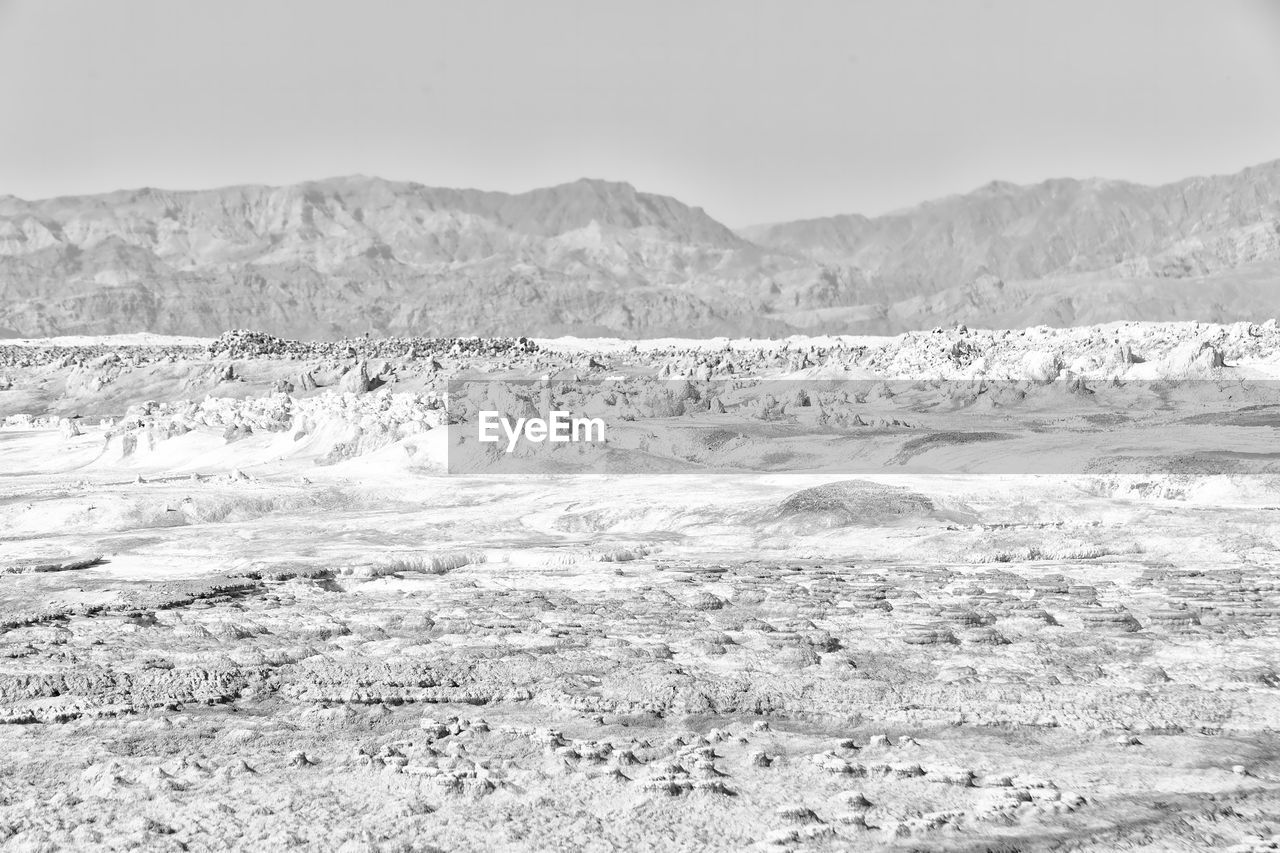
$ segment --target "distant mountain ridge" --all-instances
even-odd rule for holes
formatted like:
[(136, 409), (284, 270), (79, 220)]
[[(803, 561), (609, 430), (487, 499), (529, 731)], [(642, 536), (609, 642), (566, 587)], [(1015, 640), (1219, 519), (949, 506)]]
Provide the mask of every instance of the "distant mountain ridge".
[(192, 191), (139, 190), (31, 201), (0, 195), (0, 333), (11, 335), (104, 334), (137, 331), (206, 335), (246, 326), (293, 337), (333, 337), (360, 334), (694, 336), (832, 332), (885, 333), (944, 324), (1060, 325), (1121, 319), (1229, 321), (1273, 316), (1280, 301), (1280, 160), (1231, 175), (1150, 187), (1113, 181), (1059, 179), (1027, 187), (1000, 183), (881, 217), (839, 216), (732, 231), (697, 207), (621, 183), (586, 179), (518, 194), (435, 188), (354, 175), (281, 187), (244, 186)]
[(888, 278), (918, 277), (940, 285), (964, 283), (986, 273), (1011, 281), (1116, 269), (1132, 274), (1174, 277), (1207, 273), (1280, 254), (1280, 159), (1227, 177), (1194, 178), (1154, 188), (1120, 181), (1056, 179), (1028, 186), (994, 182), (970, 193), (928, 202), (898, 213), (872, 218), (850, 215), (798, 221), (744, 230), (744, 236), (766, 246), (789, 250), (826, 263), (853, 265)]

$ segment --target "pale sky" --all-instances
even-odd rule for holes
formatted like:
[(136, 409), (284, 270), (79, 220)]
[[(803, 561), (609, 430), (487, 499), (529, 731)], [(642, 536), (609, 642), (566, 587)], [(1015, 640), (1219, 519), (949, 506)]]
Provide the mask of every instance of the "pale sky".
[(734, 226), (846, 212), (879, 213), (1001, 179), (1025, 184), (1057, 176), (1118, 178), (1151, 183), (1236, 170), (1280, 157), (1280, 0), (447, 0), (205, 0), (0, 0), (0, 193), (32, 198), (147, 186), (182, 189), (242, 183), (281, 183), (358, 173), (434, 185), (520, 191), (586, 177), (629, 181), (642, 190), (672, 195)]

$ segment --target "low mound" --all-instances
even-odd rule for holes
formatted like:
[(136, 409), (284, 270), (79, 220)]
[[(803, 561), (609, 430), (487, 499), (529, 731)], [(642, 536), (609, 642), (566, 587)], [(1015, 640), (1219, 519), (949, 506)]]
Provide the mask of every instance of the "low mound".
[(784, 499), (778, 509), (778, 519), (803, 522), (819, 526), (878, 525), (908, 519), (933, 517), (938, 514), (934, 502), (928, 497), (904, 488), (884, 485), (864, 480), (849, 480), (830, 483), (801, 490)]

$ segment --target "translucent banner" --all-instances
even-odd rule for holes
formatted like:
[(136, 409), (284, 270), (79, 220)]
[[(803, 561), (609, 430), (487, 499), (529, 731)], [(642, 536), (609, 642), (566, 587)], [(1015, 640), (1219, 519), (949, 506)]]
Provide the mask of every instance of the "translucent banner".
[(902, 474), (1139, 474), (1152, 473), (1223, 474), (1280, 472), (1280, 383), (1269, 381), (1062, 381), (832, 380), (672, 379), (635, 376), (600, 380), (554, 379), (457, 379), (448, 386), (448, 472), (454, 474), (688, 473), (701, 470), (813, 473)]

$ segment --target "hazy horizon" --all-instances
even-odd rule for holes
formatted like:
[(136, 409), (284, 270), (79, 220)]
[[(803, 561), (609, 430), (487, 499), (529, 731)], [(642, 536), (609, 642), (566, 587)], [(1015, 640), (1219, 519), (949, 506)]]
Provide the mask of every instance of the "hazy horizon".
[(0, 0), (0, 70), (8, 80), (36, 79), (40, 85), (12, 85), (3, 96), (7, 127), (0, 131), (0, 194), (36, 199), (150, 187), (187, 191), (245, 184), (281, 185), (358, 174), (431, 186), (518, 192), (590, 178), (628, 182), (642, 191), (675, 197), (734, 227), (851, 213), (875, 216), (999, 181), (1032, 185), (1051, 178), (1097, 178), (1158, 185), (1200, 175), (1227, 174), (1280, 157), (1280, 115), (1258, 106), (1280, 100), (1280, 5), (1254, 0), (1208, 4), (1186, 0), (1051, 3), (813, 2), (802, 8), (765, 0), (599, 4), (568, 0), (515, 8), (495, 3), (364, 3), (357, 16), (335, 2), (224, 3), (214, 7), (144, 0), (99, 4)]
[[(644, 194), (673, 197), (693, 208), (705, 208), (696, 200), (655, 191), (623, 178), (605, 178), (585, 176), (541, 186), (513, 189), (494, 187), (469, 187), (428, 184), (421, 181), (360, 173), (329, 175), (287, 183), (242, 182), (202, 187), (157, 186), (151, 185), (124, 186), (92, 193), (72, 193), (40, 197), (24, 197), (0, 192), (0, 197), (8, 196), (32, 203), (67, 198), (110, 195), (114, 193), (150, 190), (178, 193), (193, 193), (254, 186), (277, 187), (355, 179), (381, 180), (389, 183), (418, 185), (430, 189), (492, 192), (515, 195), (572, 184), (581, 181), (630, 184), (636, 191)], [(1197, 178), (1209, 178), (1234, 174), (1280, 161), (1280, 156), (1263, 162), (1245, 164), (1229, 171), (1185, 175), (1170, 181), (1150, 184), (1102, 175), (1055, 175), (1032, 181), (1012, 182), (996, 177), (966, 189), (914, 201), (895, 209), (870, 213), (854, 210), (808, 216), (800, 216), (787, 220), (767, 220), (743, 223), (722, 223), (739, 230), (791, 221), (800, 221), (846, 215), (886, 216), (953, 196), (973, 193), (992, 183), (1015, 184), (1022, 187), (1028, 187), (1056, 180), (1074, 180), (1084, 183), (1091, 181), (1110, 181), (1155, 187)]]

